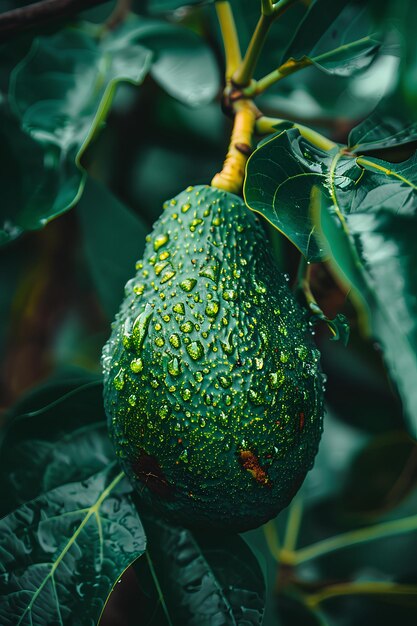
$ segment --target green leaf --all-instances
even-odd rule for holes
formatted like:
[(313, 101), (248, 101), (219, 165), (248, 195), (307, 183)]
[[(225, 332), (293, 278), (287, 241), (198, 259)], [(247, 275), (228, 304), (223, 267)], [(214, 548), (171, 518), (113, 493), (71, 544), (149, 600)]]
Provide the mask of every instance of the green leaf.
[(350, 170), (358, 170), (353, 177), (344, 176), (337, 181), (337, 175), (331, 180), (333, 203), (328, 209), (321, 207), (321, 226), (329, 250), (340, 272), (345, 276), (368, 307), (373, 334), (380, 342), (389, 371), (399, 390), (412, 434), (417, 437), (417, 311), (416, 282), (417, 250), (415, 243), (417, 232), (417, 157), (414, 155), (404, 163), (392, 164), (372, 158), (351, 159)]
[[(273, 136), (260, 145), (248, 161), (244, 191), (246, 202), (250, 208), (261, 213), (296, 245), (308, 260), (333, 259), (341, 275), (354, 289), (358, 304), (370, 321), (373, 336), (380, 342), (389, 371), (400, 393), (413, 435), (417, 436), (417, 307), (415, 272), (417, 264), (417, 249), (414, 243), (417, 235), (417, 159), (416, 154), (404, 163), (392, 164), (368, 157), (353, 158), (343, 150), (322, 151), (301, 137), (295, 128)], [(309, 209), (314, 203), (314, 184), (321, 189), (319, 210), (325, 241), (319, 244), (315, 230), (319, 225)]]
[(265, 597), (265, 582), (257, 560), (243, 539), (236, 535), (219, 536), (204, 532), (189, 531), (183, 528), (171, 527), (151, 519), (145, 525), (148, 537), (148, 550), (149, 564), (155, 583), (159, 589), (159, 597), (164, 606), (168, 624), (176, 625), (201, 626), (216, 623), (227, 625), (244, 624), (257, 626), (262, 623)]
[(104, 187), (91, 179), (88, 179), (83, 196), (77, 208), (82, 230), (86, 256), (99, 297), (108, 319), (112, 320), (122, 302), (124, 287), (127, 281), (134, 273), (135, 262), (141, 257), (144, 247), (146, 235), (149, 229), (143, 221), (118, 200)]
[[(335, 23), (335, 21), (349, 3), (349, 0), (317, 0), (310, 4), (286, 50), (282, 53), (281, 63), (284, 63), (289, 57), (298, 58), (308, 55), (317, 43)], [(336, 44), (341, 34), (338, 29), (335, 33)]]
[(209, 103), (218, 93), (220, 86), (220, 79), (216, 60), (212, 51), (203, 39), (187, 28), (159, 20), (139, 19), (132, 17), (119, 28), (119, 38), (125, 41), (127, 45), (137, 42), (149, 49), (154, 53), (153, 61), (150, 72), (154, 79), (168, 94), (189, 106), (199, 106)]
[(283, 56), (284, 69), (289, 59), (290, 65), (294, 60), (307, 64), (312, 64), (328, 73), (343, 76), (349, 76), (368, 67), (375, 57), (381, 45), (380, 39), (375, 35), (371, 34), (371, 26), (366, 7), (358, 10), (358, 5), (352, 2), (333, 2), (326, 0), (318, 1), (313, 3), (303, 19), (293, 40)]
[[(352, 514), (366, 518), (381, 515), (395, 507), (415, 489), (417, 484), (417, 467), (415, 461), (417, 454), (417, 444), (401, 431), (388, 431), (377, 436), (366, 446), (361, 450), (352, 463), (340, 494), (346, 505), (347, 510)], [(367, 481), (363, 480), (363, 476), (367, 476)]]
[(324, 181), (325, 171), (329, 169), (334, 151), (326, 152), (314, 146), (304, 139), (296, 128), (276, 134), (265, 140), (251, 156), (248, 161), (244, 186), (244, 197), (249, 208), (261, 214), (276, 228), (292, 241), (310, 263), (324, 259), (324, 252), (316, 235), (316, 228), (309, 214), (310, 195), (314, 185), (319, 185)]
[[(12, 121), (3, 114), (1, 132), (5, 138), (3, 159), (10, 177), (10, 185), (6, 186), (6, 199), (2, 213), (3, 225), (2, 240), (6, 241), (15, 237), (23, 231), (41, 228), (50, 220), (72, 207), (81, 195), (85, 180), (80, 160), (88, 145), (103, 125), (118, 83), (125, 80), (138, 85), (148, 72), (152, 55), (150, 51), (136, 44), (127, 45), (118, 39), (117, 32), (99, 41), (85, 26), (85, 30), (68, 28), (48, 37), (41, 37), (35, 40), (29, 53), (13, 71), (10, 84), (10, 102), (23, 132), (9, 126)], [(13, 189), (17, 190), (17, 198), (12, 196)]]
[(5, 514), (27, 501), (66, 482), (82, 480), (102, 469), (104, 459), (113, 460), (113, 451), (106, 433), (106, 425), (102, 402), (102, 380), (93, 380), (86, 382), (75, 380), (67, 382), (59, 381), (49, 385), (44, 385), (34, 392), (19, 406), (27, 412), (13, 414), (6, 423), (0, 449), (0, 489), (4, 495), (1, 502), (0, 514)]
[[(67, 384), (64, 380), (43, 387), (29, 394), (21, 408), (27, 411), (23, 414), (15, 413), (9, 418), (7, 432), (0, 449), (0, 479), (3, 511), (8, 512), (12, 506), (20, 506), (0, 521), (0, 622), (6, 626), (18, 623), (42, 626), (47, 623), (97, 623), (111, 588), (122, 573), (145, 549), (145, 534), (135, 507), (129, 496), (131, 489), (119, 468), (108, 437), (102, 401), (102, 385), (95, 379), (80, 385), (79, 379)], [(61, 398), (58, 393), (60, 387), (67, 385), (67, 392)]]
[(358, 125), (351, 130), (348, 140), (349, 150), (352, 152), (360, 153), (364, 151), (378, 150), (408, 143), (417, 140), (417, 120), (406, 116), (404, 104), (401, 99), (396, 96), (386, 100), (382, 100), (369, 116)]
[(82, 482), (71, 482), (48, 492), (22, 506), (0, 521), (0, 619), (3, 626), (11, 626), (17, 623), (43, 626), (47, 623), (97, 623), (112, 586), (129, 564), (144, 553), (146, 545), (144, 532), (135, 508), (127, 495), (126, 480), (114, 461), (101, 471)]

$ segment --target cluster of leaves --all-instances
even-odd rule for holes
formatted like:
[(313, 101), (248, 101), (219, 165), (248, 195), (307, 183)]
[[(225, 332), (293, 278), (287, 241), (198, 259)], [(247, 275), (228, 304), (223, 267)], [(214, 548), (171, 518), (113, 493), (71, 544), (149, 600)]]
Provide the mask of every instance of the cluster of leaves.
[[(121, 473), (106, 435), (98, 352), (122, 297), (124, 285), (142, 251), (147, 231), (163, 199), (214, 172), (224, 153), (224, 127), (218, 104), (210, 104), (222, 89), (216, 56), (221, 47), (213, 9), (205, 3), (165, 15), (182, 7), (182, 0), (150, 0), (110, 33), (102, 26), (114, 3), (87, 12), (71, 22), (5, 42), (2, 49), (0, 116), (2, 179), (1, 242), (8, 244), (2, 254), (0, 271), (7, 289), (0, 303), (3, 318), (18, 306), (21, 275), (33, 262), (23, 254), (20, 239), (26, 231), (39, 230), (74, 206), (80, 259), (71, 261), (83, 294), (92, 290), (102, 312), (93, 350), (84, 320), (65, 318), (51, 351), (56, 369), (50, 380), (21, 398), (9, 412), (0, 439), (1, 538), (0, 543), (0, 623), (5, 624), (106, 623), (119, 593), (141, 599), (129, 623), (172, 624), (311, 624), (414, 623), (417, 593), (414, 554), (416, 546), (416, 444), (409, 438), (396, 399), (390, 391), (371, 345), (354, 335), (349, 351), (336, 344), (323, 344), (324, 367), (329, 373), (329, 414), (319, 457), (298, 499), (278, 520), (241, 538), (204, 535), (167, 526), (143, 513)], [(355, 2), (351, 0), (318, 0), (293, 5), (273, 26), (258, 68), (259, 76), (274, 69), (282, 78), (258, 97), (261, 108), (326, 124), (337, 139), (345, 140), (344, 129), (351, 129), (346, 143), (320, 144), (316, 134), (296, 123), (275, 121), (249, 160), (244, 191), (247, 206), (263, 215), (275, 227), (272, 238), (279, 255), (288, 250), (280, 230), (312, 264), (329, 260), (336, 276), (352, 290), (363, 328), (378, 340), (392, 378), (403, 400), (409, 434), (417, 435), (417, 320), (415, 236), (417, 232), (416, 122), (410, 113), (415, 102), (415, 8), (411, 2)], [(241, 42), (247, 44), (259, 15), (258, 2), (233, 1)], [(128, 208), (109, 188), (113, 188), (134, 210)]]

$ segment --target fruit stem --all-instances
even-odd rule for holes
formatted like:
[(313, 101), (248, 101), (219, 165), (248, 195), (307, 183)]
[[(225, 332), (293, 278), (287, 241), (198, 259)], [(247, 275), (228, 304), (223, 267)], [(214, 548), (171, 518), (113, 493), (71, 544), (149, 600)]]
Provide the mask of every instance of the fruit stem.
[(227, 0), (218, 0), (215, 5), (217, 15), (220, 27), (225, 53), (225, 74), (226, 82), (227, 84), (240, 64), (242, 60), (240, 48), (236, 26), (232, 11), (230, 4)]
[(245, 172), (246, 162), (252, 151), (252, 137), (259, 112), (251, 100), (238, 100), (234, 105), (235, 115), (234, 120), (234, 124), (228, 151), (221, 171), (215, 175), (211, 182), (212, 186), (237, 194), (241, 193)]
[(331, 150), (337, 146), (337, 144), (321, 134), (306, 126), (301, 124), (289, 122), (286, 120), (279, 118), (274, 118), (265, 116), (261, 116), (256, 121), (256, 132), (261, 135), (270, 134), (279, 131), (279, 126), (291, 123), (293, 127), (299, 130), (300, 134), (312, 144), (321, 149), (327, 151)]

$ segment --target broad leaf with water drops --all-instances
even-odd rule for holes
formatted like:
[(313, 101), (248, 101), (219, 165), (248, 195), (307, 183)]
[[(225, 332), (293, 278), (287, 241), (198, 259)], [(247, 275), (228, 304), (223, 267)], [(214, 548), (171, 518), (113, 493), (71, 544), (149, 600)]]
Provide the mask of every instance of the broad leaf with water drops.
[(310, 196), (314, 185), (321, 185), (325, 179), (326, 172), (330, 167), (332, 156), (338, 149), (327, 152), (313, 145), (301, 136), (296, 128), (274, 134), (261, 144), (248, 160), (244, 191), (245, 201), (249, 208), (261, 214), (276, 228), (289, 238), (292, 242), (303, 254), (309, 262), (321, 261), (325, 255), (316, 232), (316, 227), (309, 215)]
[(177, 625), (200, 626), (211, 623), (220, 623), (226, 626), (240, 624), (251, 626), (260, 626), (263, 620), (265, 597), (265, 581), (258, 561), (244, 540), (238, 535), (229, 535), (221, 536), (217, 533), (191, 531), (184, 528), (172, 527), (155, 520), (145, 520), (145, 526), (148, 538), (148, 573), (144, 572), (145, 562), (138, 563), (138, 571), (141, 576), (152, 576), (156, 594), (162, 604), (167, 624)]
[(380, 343), (388, 369), (400, 393), (411, 433), (417, 438), (417, 285), (416, 281), (417, 251), (415, 243), (417, 236), (417, 158), (415, 154), (403, 163), (393, 164), (369, 157), (352, 159), (349, 165), (350, 173), (356, 170), (356, 175), (343, 178), (343, 185), (337, 186), (337, 176), (330, 181), (333, 201), (329, 204), (326, 199), (321, 203), (320, 220), (328, 251), (342, 275), (348, 280), (367, 307), (370, 318), (372, 333)]
[(0, 520), (0, 623), (5, 626), (23, 625), (42, 626), (47, 623), (97, 623), (111, 589), (124, 570), (146, 550), (145, 534), (136, 509), (130, 497), (131, 488), (121, 472), (108, 438), (101, 398), (101, 386), (97, 381), (83, 382), (78, 381), (73, 383), (61, 399), (55, 397), (51, 387), (51, 401), (39, 407), (39, 394), (32, 394), (25, 406), (26, 414), (11, 416), (0, 452), (0, 480), (2, 491), (7, 494), (6, 511), (13, 504), (18, 507)]
[(348, 140), (349, 150), (356, 153), (360, 153), (364, 151), (379, 150), (405, 144), (417, 140), (417, 119), (409, 112), (407, 113), (404, 103), (398, 94), (386, 100), (382, 100), (372, 112), (359, 124), (351, 130)]

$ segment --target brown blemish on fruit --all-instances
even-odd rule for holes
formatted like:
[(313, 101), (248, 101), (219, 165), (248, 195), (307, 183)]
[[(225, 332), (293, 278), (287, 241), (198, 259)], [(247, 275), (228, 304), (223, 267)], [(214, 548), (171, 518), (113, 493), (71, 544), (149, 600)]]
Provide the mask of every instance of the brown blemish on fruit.
[(260, 466), (259, 460), (253, 452), (249, 450), (241, 450), (239, 453), (239, 459), (241, 464), (243, 468), (250, 472), (256, 481), (260, 484), (266, 486), (271, 486), (270, 480), (265, 470)]
[(173, 486), (168, 483), (156, 458), (152, 455), (148, 455), (145, 451), (141, 451), (139, 456), (136, 460), (132, 462), (132, 469), (137, 478), (152, 492), (162, 498), (169, 500), (173, 498), (174, 490)]

